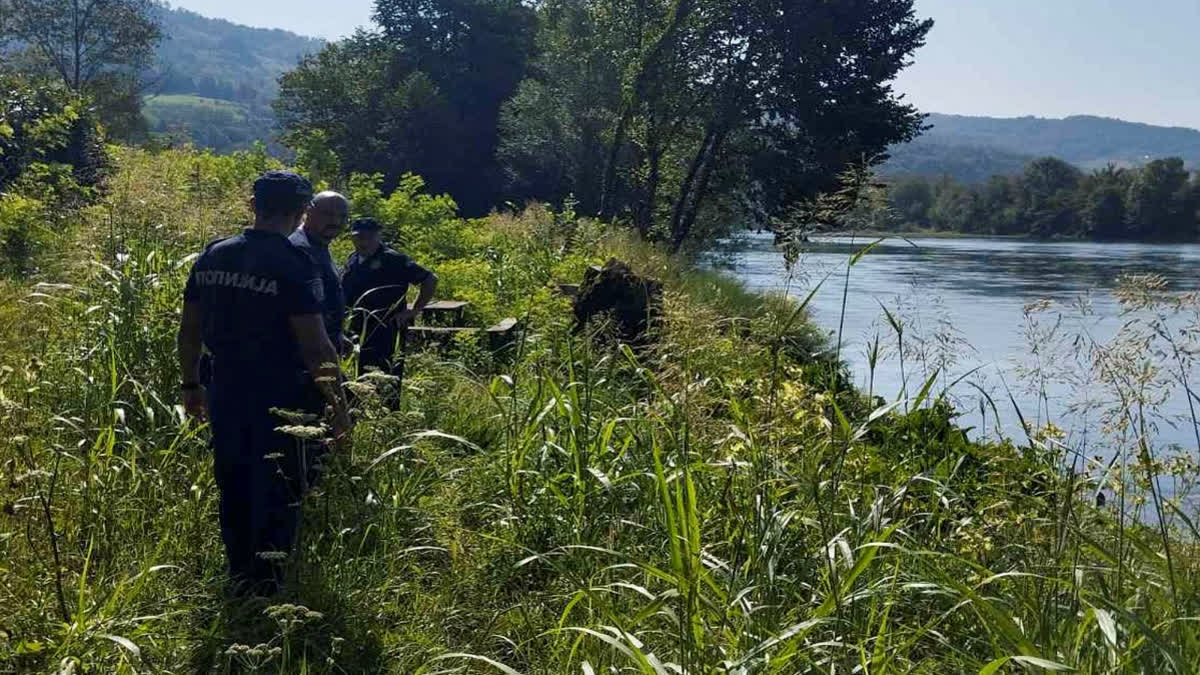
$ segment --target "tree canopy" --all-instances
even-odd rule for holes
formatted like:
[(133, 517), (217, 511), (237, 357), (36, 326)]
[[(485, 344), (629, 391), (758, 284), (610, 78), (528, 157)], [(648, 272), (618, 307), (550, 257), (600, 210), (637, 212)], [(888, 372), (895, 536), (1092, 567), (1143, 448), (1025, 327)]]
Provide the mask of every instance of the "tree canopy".
[(921, 46), (932, 22), (916, 18), (912, 0), (548, 0), (529, 5), (515, 0), (377, 0), (374, 29), (329, 46), (283, 77), (276, 110), (292, 144), (308, 146), (318, 131), (350, 172), (381, 172), (392, 186), (408, 171), (424, 176), (433, 190), (450, 192), (469, 215), (482, 213), (502, 200), (576, 201), (584, 211), (630, 221), (645, 234), (679, 246), (755, 216), (762, 218), (830, 187), (844, 167), (916, 136), (923, 116), (893, 93), (890, 84)]
[(297, 68), (283, 76), (276, 111), (292, 146), (307, 145), (306, 137), (319, 131), (349, 171), (384, 174), (386, 188), (395, 187), (406, 172), (423, 175), (431, 190), (452, 194), (466, 213), (482, 214), (496, 204), (502, 193), (501, 173), (495, 157), (500, 106), (512, 94), (525, 72), (533, 48), (534, 12), (517, 0), (380, 0), (376, 5), (377, 31), (361, 32), (303, 60)]
[(984, 184), (962, 184), (948, 177), (933, 179), (917, 177), (891, 179), (889, 197), (890, 215), (883, 221), (891, 228), (918, 228), (979, 234), (1022, 235), (1043, 238), (1065, 237), (1072, 238), (1195, 241), (1200, 234), (1200, 175), (1192, 176), (1180, 158), (1156, 159), (1139, 168), (1124, 169), (1112, 165), (1088, 174), (1060, 159), (1047, 157), (1033, 161), (1020, 174), (994, 176)]
[(142, 76), (153, 62), (156, 46), (163, 34), (155, 17), (156, 3), (151, 0), (0, 0), (0, 35), (19, 45), (17, 58), (27, 72), (42, 73), (58, 79), (72, 91), (90, 96), (98, 107), (102, 118), (115, 133), (124, 136), (132, 135), (141, 127), (140, 104)]

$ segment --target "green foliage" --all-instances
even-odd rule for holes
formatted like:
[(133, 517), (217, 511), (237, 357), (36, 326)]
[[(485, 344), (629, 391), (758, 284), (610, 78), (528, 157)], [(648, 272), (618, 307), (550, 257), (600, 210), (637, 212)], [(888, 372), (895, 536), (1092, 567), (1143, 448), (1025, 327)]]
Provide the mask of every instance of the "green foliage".
[(79, 120), (78, 102), (59, 85), (32, 82), (15, 76), (0, 76), (0, 87), (3, 87), (4, 97), (0, 102), (0, 192), (14, 182), (32, 163), (46, 161), (67, 147), (72, 126)]
[(0, 102), (0, 200), (4, 200), (4, 208), (0, 212), (0, 276), (22, 277), (41, 271), (52, 258), (45, 255), (59, 238), (57, 230), (74, 215), (73, 211), (86, 205), (98, 194), (108, 167), (108, 158), (103, 148), (99, 131), (85, 109), (85, 101), (56, 83), (36, 82), (10, 75), (0, 75), (0, 86), (5, 90)]
[(342, 173), (340, 160), (329, 146), (328, 140), (323, 131), (313, 131), (305, 137), (292, 139), (296, 153), (295, 164), (298, 170), (312, 181), (315, 189), (319, 191), (332, 188), (340, 182)]
[(294, 148), (319, 130), (350, 173), (381, 173), (390, 191), (407, 172), (422, 175), (433, 192), (451, 194), (466, 215), (481, 216), (502, 200), (562, 205), (572, 198), (582, 212), (631, 222), (644, 237), (664, 240), (673, 248), (700, 247), (761, 212), (772, 215), (830, 185), (844, 167), (915, 135), (922, 117), (886, 88), (920, 46), (932, 24), (916, 18), (911, 0), (741, 3), (726, 0), (562, 1), (528, 4), (510, 0), (380, 0), (374, 16), (379, 32), (362, 32), (311, 57), (283, 78), (276, 110)]
[[(1069, 471), (1052, 429), (1035, 430), (1028, 445), (975, 443), (935, 388), (884, 409), (833, 380), (820, 333), (792, 300), (756, 296), (717, 274), (696, 271), (619, 229), (539, 207), (471, 222), (455, 218), (448, 198), (422, 196), (414, 178), (396, 195), (379, 191), (380, 177), (351, 178), (367, 209), (433, 230), (459, 248), (433, 266), (454, 294), (465, 293), (487, 313), (522, 317), (526, 325), (510, 357), (494, 358), (478, 340), (457, 339), (448, 352), (410, 353), (403, 385), (377, 376), (351, 382), (360, 410), (352, 449), (329, 458), (317, 491), (310, 496), (284, 595), (262, 602), (226, 600), (206, 427), (179, 415), (173, 335), (189, 260), (210, 238), (231, 233), (246, 219), (247, 182), (267, 161), (260, 152), (221, 157), (198, 152), (118, 149), (116, 171), (99, 207), (72, 213), (70, 265), (48, 285), (6, 284), (0, 311), (0, 440), (0, 671), (136, 672), (427, 673), (441, 672), (783, 674), (814, 672), (999, 673), (1034, 667), (1093, 673), (1188, 673), (1200, 653), (1198, 563), (1194, 535), (1162, 537), (1111, 509), (1090, 506), (1094, 478)], [(585, 265), (616, 256), (665, 282), (664, 315), (654, 343), (636, 352), (574, 330), (568, 303), (552, 284), (577, 281)], [(1155, 467), (1132, 462), (1116, 485), (1133, 501)], [(383, 389), (404, 387), (398, 411), (380, 404)]]
[(948, 177), (932, 180), (916, 177), (890, 180), (890, 203), (895, 215), (877, 229), (925, 229), (969, 233), (1030, 236), (1042, 238), (1079, 237), (1114, 239), (1194, 241), (1200, 232), (1200, 178), (1193, 179), (1180, 158), (1156, 159), (1137, 169), (1119, 169), (1113, 166), (1087, 174), (1057, 158), (1043, 158), (1030, 163), (1020, 175), (994, 176), (985, 184), (962, 184)]
[(406, 173), (421, 174), (434, 192), (451, 194), (468, 215), (484, 215), (500, 198), (500, 171), (494, 158), (500, 105), (511, 95), (526, 71), (526, 60), (532, 49), (534, 12), (517, 0), (436, 0), (393, 2), (382, 0), (376, 4), (377, 33), (359, 33), (306, 59), (280, 80), (280, 95), (275, 107), (289, 144), (299, 146), (311, 132), (321, 132), (348, 172), (382, 173), (386, 189), (394, 188)]
[(42, 202), (14, 194), (0, 195), (0, 276), (22, 276), (28, 274), (32, 266), (35, 253), (39, 251), (46, 238), (43, 231), (45, 214)]
[(425, 183), (421, 177), (410, 174), (401, 177), (398, 186), (385, 198), (381, 189), (383, 178), (380, 174), (370, 175), (354, 174), (350, 176), (348, 196), (351, 200), (354, 217), (374, 217), (384, 224), (384, 237), (395, 245), (419, 260), (438, 260), (465, 256), (469, 242), (469, 224), (457, 217), (457, 204), (447, 195), (434, 196), (424, 192)]
[(156, 13), (166, 39), (158, 45), (155, 64), (149, 77), (154, 83), (155, 96), (148, 98), (145, 107), (149, 131), (155, 135), (186, 139), (200, 147), (222, 152), (248, 149), (256, 142), (265, 140), (276, 153), (284, 149), (274, 142), (277, 126), (270, 106), (278, 92), (278, 78), (307, 55), (319, 51), (324, 44), (323, 40), (299, 36), (283, 30), (250, 28), (219, 19), (206, 18), (179, 7), (162, 7)]
[(7, 18), (0, 23), (0, 40), (14, 40), (22, 53), (15, 61), (23, 64), (26, 72), (56, 79), (76, 94), (89, 97), (97, 108), (99, 117), (116, 137), (132, 138), (141, 129), (140, 104), (141, 73), (153, 62), (154, 49), (163, 36), (154, 15), (158, 5), (152, 0), (98, 0), (85, 4), (63, 0), (7, 0), (0, 8)]
[[(921, 117), (878, 86), (896, 75), (932, 25), (916, 18), (910, 2), (860, 3), (781, 2), (741, 3), (718, 0), (658, 0), (651, 2), (553, 2), (542, 4), (541, 55), (530, 79), (523, 83), (502, 113), (499, 155), (508, 175), (510, 195), (559, 203), (574, 194), (585, 212), (630, 220), (645, 237), (664, 240), (677, 250), (690, 241), (699, 246), (727, 233), (732, 223), (780, 216), (793, 204), (829, 187), (845, 167), (915, 134)], [(845, 69), (850, 62), (865, 64), (852, 73)]]
[(274, 122), (269, 110), (221, 100), (181, 94), (147, 96), (144, 102), (144, 114), (150, 131), (159, 139), (173, 142), (182, 140), (200, 147), (225, 152), (250, 148), (254, 143), (272, 139), (275, 133)]

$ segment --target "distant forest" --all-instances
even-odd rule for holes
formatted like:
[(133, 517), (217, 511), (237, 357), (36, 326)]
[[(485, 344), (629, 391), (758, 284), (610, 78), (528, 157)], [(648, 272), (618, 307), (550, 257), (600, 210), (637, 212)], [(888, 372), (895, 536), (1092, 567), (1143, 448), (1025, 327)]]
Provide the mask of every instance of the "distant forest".
[(927, 117), (926, 124), (930, 127), (921, 137), (920, 142), (960, 147), (984, 147), (1029, 158), (1056, 157), (1085, 169), (1102, 169), (1111, 163), (1117, 166), (1139, 166), (1154, 158), (1181, 157), (1190, 168), (1200, 164), (1200, 131), (1190, 128), (1157, 126), (1108, 118), (1080, 115), (1057, 120), (1033, 117), (1009, 118), (974, 117), (933, 113)]
[(177, 8), (163, 10), (159, 18), (165, 37), (158, 47), (159, 73), (150, 92), (157, 94), (188, 94), (200, 97), (268, 107), (278, 92), (278, 77), (295, 66), (305, 56), (320, 50), (325, 44), (323, 40), (300, 36), (284, 30), (251, 28), (223, 20), (207, 18), (193, 12)]
[(278, 77), (292, 68), (306, 55), (319, 51), (326, 44), (323, 40), (301, 36), (283, 30), (252, 28), (217, 19), (211, 19), (183, 9), (160, 8), (158, 18), (165, 37), (158, 46), (156, 67), (147, 77), (149, 84), (144, 110), (150, 132), (166, 137), (184, 139), (220, 152), (249, 148), (256, 142), (267, 142), (276, 152), (284, 150), (273, 143), (278, 131), (271, 104), (278, 94)]
[(877, 208), (870, 218), (874, 226), (887, 230), (927, 230), (994, 235), (1017, 235), (1041, 238), (1088, 238), (1104, 240), (1134, 239), (1139, 240), (1195, 241), (1200, 233), (1200, 175), (1193, 176), (1179, 157), (1151, 161), (1139, 168), (1108, 167), (1088, 173), (1060, 159), (1049, 157), (1033, 161), (1020, 174), (994, 176), (982, 183), (965, 183), (948, 176), (937, 178), (914, 176), (888, 179), (886, 208)]

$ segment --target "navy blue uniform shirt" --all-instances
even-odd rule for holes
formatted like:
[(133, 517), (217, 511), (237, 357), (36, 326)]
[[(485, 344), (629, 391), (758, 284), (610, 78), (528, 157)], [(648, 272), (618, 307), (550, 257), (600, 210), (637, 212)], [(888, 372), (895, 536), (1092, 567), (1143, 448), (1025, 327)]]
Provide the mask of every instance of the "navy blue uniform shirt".
[(315, 266), (305, 253), (294, 246), (281, 234), (249, 228), (240, 234), (212, 243), (196, 261), (189, 276), (184, 295), (185, 301), (201, 306), (203, 342), (213, 356), (213, 388), (242, 393), (285, 390), (309, 379), (289, 321), (291, 316), (322, 313), (323, 285)]
[(373, 255), (364, 257), (355, 252), (350, 255), (342, 275), (342, 281), (346, 303), (355, 310), (357, 330), (362, 330), (362, 314), (369, 312), (375, 320), (386, 322), (396, 313), (405, 309), (405, 299), (409, 285), (423, 283), (431, 273), (413, 261), (407, 256), (385, 245), (381, 245)]
[(346, 307), (341, 282), (328, 247), (312, 237), (304, 229), (298, 229), (289, 236), (291, 243), (307, 253), (318, 269), (323, 285), (324, 296), (323, 313), (326, 332), (336, 349), (342, 351), (342, 336)]

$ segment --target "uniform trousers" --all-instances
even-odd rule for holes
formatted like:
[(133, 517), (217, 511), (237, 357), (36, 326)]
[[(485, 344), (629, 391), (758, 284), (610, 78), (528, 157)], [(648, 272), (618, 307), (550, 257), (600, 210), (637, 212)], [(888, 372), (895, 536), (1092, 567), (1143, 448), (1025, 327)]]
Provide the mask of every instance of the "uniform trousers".
[(317, 478), (316, 466), (324, 452), (322, 444), (276, 431), (281, 426), (295, 424), (271, 412), (271, 407), (318, 415), (323, 409), (323, 398), (308, 376), (299, 373), (294, 381), (258, 388), (247, 382), (223, 382), (218, 371), (208, 392), (215, 480), (220, 492), (219, 518), (231, 579), (244, 590), (269, 594), (277, 590), (282, 580), (283, 561), (292, 552), (299, 526), (301, 501)]

